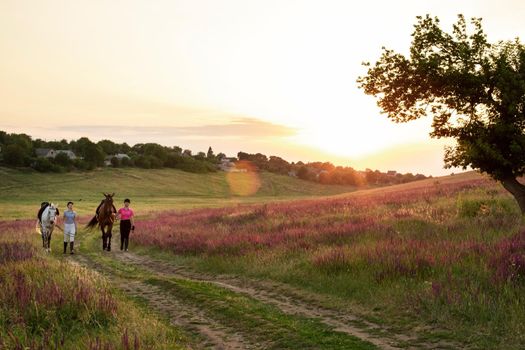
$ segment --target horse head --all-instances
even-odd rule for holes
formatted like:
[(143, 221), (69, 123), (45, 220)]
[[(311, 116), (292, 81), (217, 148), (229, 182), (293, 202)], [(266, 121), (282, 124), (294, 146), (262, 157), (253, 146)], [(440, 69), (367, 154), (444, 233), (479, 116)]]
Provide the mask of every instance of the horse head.
[(100, 209), (100, 213), (98, 214), (102, 214), (102, 218), (111, 218), (112, 221), (113, 219), (114, 208), (113, 201), (113, 197), (115, 193), (110, 194), (108, 193), (104, 193), (102, 194), (106, 197), (105, 198), (102, 205)]
[(42, 220), (43, 224), (45, 222), (50, 225), (54, 225), (56, 222), (56, 218), (59, 214), (58, 207), (58, 205), (51, 203), (50, 205), (46, 207), (42, 216)]
[(105, 196), (105, 201), (108, 203), (112, 204), (113, 202), (113, 198), (115, 194), (116, 193), (109, 194), (108, 192), (107, 194), (103, 192), (102, 194)]

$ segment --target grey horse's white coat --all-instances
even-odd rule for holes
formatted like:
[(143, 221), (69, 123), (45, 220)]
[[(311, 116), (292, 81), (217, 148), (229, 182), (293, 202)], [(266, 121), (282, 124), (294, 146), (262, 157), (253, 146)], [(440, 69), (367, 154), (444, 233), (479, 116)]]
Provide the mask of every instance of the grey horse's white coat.
[(55, 226), (57, 218), (57, 206), (52, 203), (45, 208), (42, 214), (40, 225), (41, 225), (41, 231), (43, 243), (43, 247), (47, 252), (51, 252), (50, 246), (51, 236)]

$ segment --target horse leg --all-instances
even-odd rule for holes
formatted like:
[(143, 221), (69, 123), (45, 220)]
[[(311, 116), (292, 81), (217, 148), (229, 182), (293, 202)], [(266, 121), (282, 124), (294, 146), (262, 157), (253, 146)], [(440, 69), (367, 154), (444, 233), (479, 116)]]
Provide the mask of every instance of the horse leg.
[(107, 251), (111, 251), (111, 246), (112, 230), (112, 224), (109, 224), (107, 228), (107, 232), (108, 242)]
[(42, 233), (43, 241), (43, 247), (46, 252), (49, 252), (49, 236), (50, 234), (47, 229)]
[(47, 253), (48, 250), (48, 234), (47, 230), (43, 230), (42, 232), (43, 248)]
[(47, 237), (47, 249), (48, 253), (51, 252), (50, 244), (52, 232), (49, 232), (48, 236)]
[(102, 235), (103, 245), (103, 250), (106, 250), (107, 244), (107, 239), (106, 234), (104, 230), (103, 226), (101, 226)]

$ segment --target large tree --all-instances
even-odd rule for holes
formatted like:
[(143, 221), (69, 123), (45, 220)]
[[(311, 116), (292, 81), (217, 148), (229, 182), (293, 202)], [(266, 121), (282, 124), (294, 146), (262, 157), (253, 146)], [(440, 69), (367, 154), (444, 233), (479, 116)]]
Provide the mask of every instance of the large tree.
[(417, 17), (409, 57), (384, 48), (381, 57), (373, 66), (365, 62), (369, 67), (367, 75), (358, 79), (358, 83), (365, 93), (377, 97), (380, 109), (394, 122), (406, 122), (430, 115), (433, 119), (431, 136), (437, 138), (449, 137), (455, 139), (456, 145), (445, 149), (445, 165), (449, 167), (458, 166), (464, 168), (471, 167), (487, 174), (499, 181), (515, 198), (521, 209), (525, 214), (525, 186), (517, 180), (525, 171), (525, 48), (518, 39), (514, 41), (501, 41), (492, 44), (488, 42), (479, 18), (471, 19), (472, 28), (467, 30), (467, 24), (463, 16), (459, 15), (451, 33), (441, 30), (439, 19), (428, 16)]

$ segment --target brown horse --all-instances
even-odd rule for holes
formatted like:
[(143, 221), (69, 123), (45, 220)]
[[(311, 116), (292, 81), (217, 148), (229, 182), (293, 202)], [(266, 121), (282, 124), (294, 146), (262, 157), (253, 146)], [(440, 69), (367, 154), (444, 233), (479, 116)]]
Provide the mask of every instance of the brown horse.
[(98, 224), (102, 233), (103, 246), (103, 250), (111, 251), (112, 226), (115, 220), (116, 214), (116, 209), (113, 203), (113, 197), (115, 193), (110, 194), (102, 193), (106, 197), (101, 203), (96, 210), (96, 214), (90, 221), (86, 226), (87, 229), (92, 229)]

